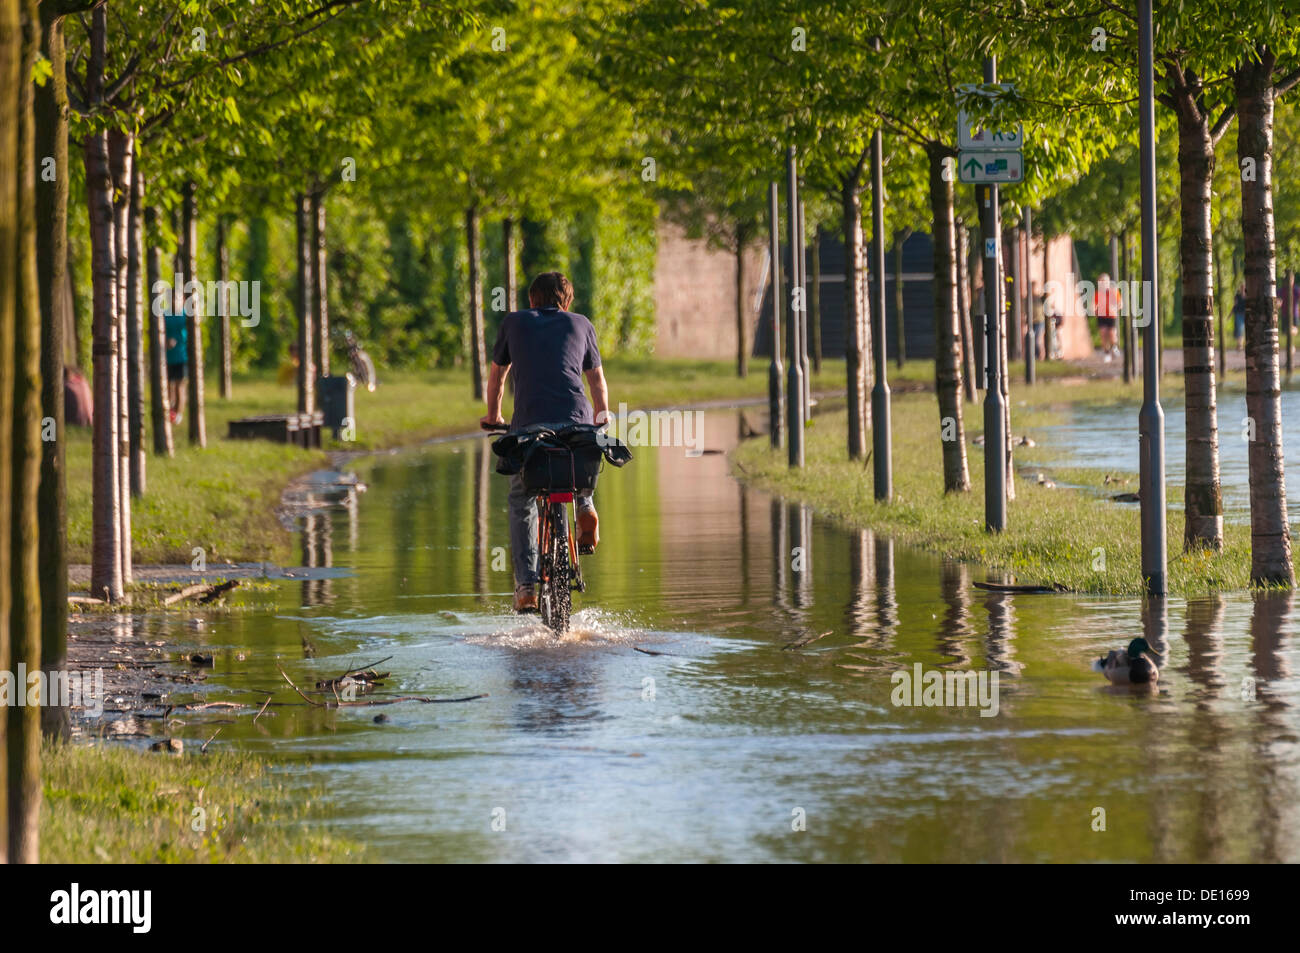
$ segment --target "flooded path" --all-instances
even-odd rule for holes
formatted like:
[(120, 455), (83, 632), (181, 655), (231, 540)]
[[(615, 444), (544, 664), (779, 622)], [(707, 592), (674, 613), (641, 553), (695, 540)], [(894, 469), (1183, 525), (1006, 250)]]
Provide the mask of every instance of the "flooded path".
[[(295, 702), (276, 665), (302, 686), (387, 657), (385, 692), (451, 697), (488, 693), (476, 702), (337, 709), (276, 705), (257, 719), (214, 712), (209, 721), (187, 718), (186, 741), (200, 743), (225, 721), (215, 746), (236, 744), (277, 758), (290, 782), (323, 785), (331, 822), (393, 861), (1300, 861), (1300, 681), (1293, 596), (1236, 594), (1189, 603), (994, 594), (972, 588), (979, 572), (828, 521), (735, 483), (720, 452), (689, 458), (681, 449), (643, 450), (625, 471), (605, 470), (598, 493), (602, 540), (598, 555), (583, 562), (589, 593), (577, 600), (576, 631), (561, 639), (510, 614), (504, 479), (492, 473), (486, 442), (474, 439), (366, 459), (354, 466), (367, 491), (304, 517), (303, 564), (346, 570), (341, 577), (274, 583), (251, 610), (122, 619), (134, 636), (212, 653), (215, 662), (201, 688), (213, 698)], [(923, 670), (997, 672), (996, 706), (895, 706), (895, 675)], [(1142, 633), (1164, 657), (1157, 693), (1111, 689), (1089, 661)], [(726, 451), (737, 439), (736, 411), (708, 411), (706, 447)]]

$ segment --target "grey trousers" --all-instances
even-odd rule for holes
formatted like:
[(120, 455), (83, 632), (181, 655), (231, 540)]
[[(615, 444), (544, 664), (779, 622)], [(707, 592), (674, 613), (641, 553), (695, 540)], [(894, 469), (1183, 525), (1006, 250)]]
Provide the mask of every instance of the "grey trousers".
[[(536, 497), (524, 488), (522, 477), (517, 474), (511, 476), (508, 498), (512, 560), (516, 586), (535, 585), (538, 580), (538, 533)], [(587, 510), (594, 506), (592, 494), (581, 495), (575, 494), (575, 506)]]

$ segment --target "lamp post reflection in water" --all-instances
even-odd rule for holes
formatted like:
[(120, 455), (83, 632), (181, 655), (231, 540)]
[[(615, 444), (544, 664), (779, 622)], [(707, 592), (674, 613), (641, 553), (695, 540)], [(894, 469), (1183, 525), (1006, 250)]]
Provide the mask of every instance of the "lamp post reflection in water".
[(881, 643), (889, 643), (893, 638), (897, 627), (898, 617), (894, 578), (894, 540), (886, 536), (876, 536), (875, 541), (875, 589), (878, 636)]
[(781, 500), (775, 497), (770, 500), (773, 567), (773, 601), (776, 606), (786, 608), (789, 604), (787, 586), (787, 563), (789, 552), (785, 506)]
[(989, 670), (997, 670), (1014, 674), (1019, 672), (1023, 666), (1015, 660), (1014, 642), (1016, 617), (1014, 610), (1014, 596), (1010, 593), (989, 591), (984, 597), (988, 616), (988, 629), (986, 643), (986, 663)]
[(791, 588), (792, 606), (797, 609), (809, 608), (812, 602), (812, 512), (808, 505), (792, 503), (788, 505), (788, 518), (791, 531), (789, 556), (793, 581)]

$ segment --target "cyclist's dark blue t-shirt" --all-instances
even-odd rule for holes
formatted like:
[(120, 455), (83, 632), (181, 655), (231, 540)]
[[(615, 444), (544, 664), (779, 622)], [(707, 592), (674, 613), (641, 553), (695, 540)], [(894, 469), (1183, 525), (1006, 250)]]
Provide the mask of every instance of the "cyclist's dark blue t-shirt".
[(593, 410), (584, 390), (583, 372), (602, 366), (594, 328), (587, 317), (553, 307), (512, 312), (503, 319), (493, 353), (494, 364), (511, 367), (515, 382), (514, 410), (510, 428), (517, 429), (539, 423), (592, 423)]

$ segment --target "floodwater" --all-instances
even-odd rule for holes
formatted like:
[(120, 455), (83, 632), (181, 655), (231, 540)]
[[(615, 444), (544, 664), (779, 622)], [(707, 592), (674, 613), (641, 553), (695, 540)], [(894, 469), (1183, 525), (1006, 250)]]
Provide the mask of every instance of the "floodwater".
[[(1068, 420), (1058, 425), (1034, 429), (1034, 437), (1046, 444), (1068, 449), (1077, 464), (1136, 475), (1140, 467), (1137, 428), (1138, 407), (1128, 403), (1103, 406), (1081, 406), (1069, 408)], [(1243, 385), (1218, 386), (1217, 415), (1219, 431), (1220, 478), (1226, 519), (1249, 522), (1248, 452), (1250, 431)], [(1281, 395), (1284, 459), (1286, 470), (1288, 514), (1293, 523), (1300, 519), (1300, 389), (1284, 389)], [(1166, 481), (1180, 486), (1185, 480), (1185, 415), (1181, 399), (1164, 402), (1166, 441)], [(1033, 465), (1033, 450), (1017, 451), (1017, 464)], [(1123, 488), (1136, 492), (1136, 484)]]
[[(597, 555), (583, 561), (589, 591), (576, 599), (575, 631), (562, 638), (510, 614), (504, 478), (493, 474), (485, 440), (472, 439), (359, 461), (355, 468), (368, 489), (304, 519), (303, 563), (345, 571), (341, 577), (279, 584), (244, 610), (136, 618), (136, 636), (212, 652), (216, 662), (203, 689), (210, 700), (275, 700), (261, 717), (210, 710), (176, 730), (191, 744), (236, 745), (278, 758), (288, 783), (320, 786), (329, 823), (392, 861), (1299, 861), (1300, 857), (1300, 681), (1293, 596), (1236, 594), (1188, 603), (995, 594), (973, 588), (983, 571), (895, 546), (889, 539), (845, 528), (734, 482), (718, 452), (689, 458), (681, 448), (643, 449), (624, 471), (605, 469), (597, 495), (603, 538)], [(325, 709), (308, 706), (285, 684), (277, 665), (301, 688), (379, 659), (386, 692), (475, 701)], [(997, 673), (996, 692), (974, 705), (896, 705), (895, 677), (921, 671)], [(1110, 688), (1089, 661), (1143, 633), (1164, 658), (1158, 692)], [(704, 423), (709, 451), (725, 450), (737, 440), (737, 411), (709, 410)]]

